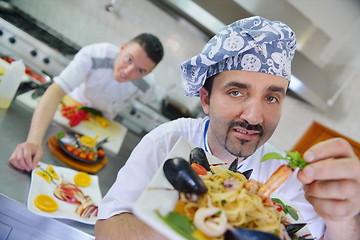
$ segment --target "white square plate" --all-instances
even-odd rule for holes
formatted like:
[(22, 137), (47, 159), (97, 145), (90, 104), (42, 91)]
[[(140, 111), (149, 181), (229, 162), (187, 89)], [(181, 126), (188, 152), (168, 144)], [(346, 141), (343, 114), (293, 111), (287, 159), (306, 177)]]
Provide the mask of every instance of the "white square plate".
[[(97, 217), (83, 218), (74, 212), (79, 204), (74, 204), (65, 202), (58, 199), (53, 193), (56, 187), (56, 185), (52, 182), (48, 183), (44, 178), (35, 173), (41, 169), (38, 167), (33, 170), (31, 176), (31, 183), (29, 192), (28, 197), (27, 205), (29, 210), (37, 214), (48, 217), (57, 218), (69, 219), (73, 220), (87, 224), (95, 224)], [(34, 201), (35, 197), (40, 194), (45, 194), (51, 197), (58, 203), (59, 207), (55, 212), (50, 212), (50, 213), (42, 211), (35, 206)], [(87, 187), (78, 187), (83, 192), (85, 196), (90, 196), (96, 206), (100, 203), (102, 197), (99, 185), (98, 176), (94, 175), (90, 175), (92, 179), (91, 184)], [(59, 177), (63, 177), (64, 181), (74, 183), (73, 179), (75, 175), (79, 172), (68, 168), (53, 166), (53, 168)], [(48, 165), (40, 162), (39, 164), (44, 171)], [(60, 180), (54, 180), (55, 183), (58, 184)]]
[[(166, 190), (169, 189), (173, 189), (172, 185), (168, 181), (163, 171), (163, 165), (158, 170), (149, 184), (133, 207), (134, 214), (168, 238), (174, 240), (184, 240), (186, 239), (176, 232), (160, 218), (155, 212), (156, 209), (163, 216), (173, 210), (178, 199), (178, 192), (173, 190)], [(177, 157), (181, 157), (188, 161), (190, 152), (195, 146), (184, 138), (180, 138), (168, 155), (166, 159)], [(207, 157), (210, 164), (219, 163), (223, 162), (206, 152)], [(283, 197), (275, 193), (270, 197), (281, 199), (286, 204), (296, 208), (292, 203)], [(302, 235), (310, 233), (306, 226), (297, 233)], [(302, 224), (302, 218), (299, 213), (299, 218), (298, 222)], [(295, 222), (292, 218), (288, 218), (289, 222)]]

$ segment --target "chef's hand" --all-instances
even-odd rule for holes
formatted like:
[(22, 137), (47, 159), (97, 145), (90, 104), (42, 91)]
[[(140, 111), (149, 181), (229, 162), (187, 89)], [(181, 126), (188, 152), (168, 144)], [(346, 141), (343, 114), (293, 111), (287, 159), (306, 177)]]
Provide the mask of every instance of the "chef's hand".
[(41, 145), (36, 143), (27, 142), (23, 142), (17, 146), (9, 159), (9, 162), (15, 167), (21, 170), (31, 171), (32, 169), (36, 167), (36, 166), (40, 160), (43, 154), (43, 150)]
[[(298, 173), (298, 178), (304, 185), (305, 197), (314, 207), (315, 211), (324, 219), (327, 226), (327, 232), (330, 232), (330, 236), (336, 234), (342, 239), (359, 239), (360, 232), (353, 229), (355, 228), (360, 229), (360, 162), (351, 145), (346, 140), (339, 138), (335, 138), (317, 144), (313, 146), (304, 153), (303, 158), (310, 164)], [(348, 234), (348, 232), (341, 231), (341, 225), (348, 226), (351, 222), (351, 236), (343, 238), (339, 234)]]

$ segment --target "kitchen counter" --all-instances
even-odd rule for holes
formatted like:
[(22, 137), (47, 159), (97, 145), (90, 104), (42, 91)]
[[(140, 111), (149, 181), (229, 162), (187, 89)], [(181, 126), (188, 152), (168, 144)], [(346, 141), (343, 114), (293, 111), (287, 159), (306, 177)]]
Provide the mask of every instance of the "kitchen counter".
[[(23, 171), (18, 171), (7, 162), (15, 147), (26, 139), (32, 116), (32, 111), (18, 103), (13, 101), (9, 109), (6, 110), (0, 109), (0, 160), (1, 165), (0, 170), (0, 193), (26, 206), (27, 202), (28, 193), (30, 186), (30, 173)], [(138, 136), (129, 131), (126, 134), (125, 140), (117, 156), (106, 153), (109, 163), (97, 173), (101, 191), (103, 197), (114, 182), (118, 171), (124, 164), (128, 158), (133, 148), (136, 146), (140, 139)], [(43, 145), (44, 153), (42, 162), (59, 166), (71, 168), (54, 157), (46, 145), (46, 140), (50, 137), (61, 131), (66, 129), (56, 123), (52, 123), (49, 128), (44, 139)], [(94, 226), (85, 224), (70, 220), (59, 219), (58, 221), (73, 227), (88, 234), (94, 235)]]

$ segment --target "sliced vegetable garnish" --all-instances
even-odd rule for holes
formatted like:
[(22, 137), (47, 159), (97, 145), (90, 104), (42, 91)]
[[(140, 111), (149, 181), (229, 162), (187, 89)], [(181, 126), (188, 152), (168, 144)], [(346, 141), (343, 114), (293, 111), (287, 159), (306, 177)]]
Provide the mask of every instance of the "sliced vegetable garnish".
[(83, 106), (78, 108), (79, 109), (81, 109), (94, 115), (101, 116), (103, 116), (103, 113), (100, 111), (96, 109), (90, 107), (86, 107)]
[(297, 151), (293, 151), (295, 152), (287, 152), (285, 157), (280, 154), (275, 152), (271, 152), (266, 154), (262, 157), (261, 162), (272, 159), (282, 159), (288, 161), (288, 166), (293, 167), (297, 167), (301, 169), (302, 169), (308, 164), (305, 160), (301, 158), (301, 154)]

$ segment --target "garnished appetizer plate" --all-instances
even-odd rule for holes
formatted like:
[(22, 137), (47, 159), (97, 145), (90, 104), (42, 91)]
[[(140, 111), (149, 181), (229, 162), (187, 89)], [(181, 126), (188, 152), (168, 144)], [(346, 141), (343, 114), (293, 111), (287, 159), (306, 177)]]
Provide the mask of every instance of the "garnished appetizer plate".
[(36, 168), (31, 172), (31, 182), (27, 204), (29, 210), (35, 213), (43, 216), (55, 218), (68, 219), (88, 224), (95, 224), (97, 213), (97, 207), (102, 198), (99, 183), (98, 176), (76, 171), (71, 169), (47, 164), (40, 162)]
[(92, 137), (72, 132), (61, 132), (57, 134), (57, 136), (59, 145), (62, 150), (71, 158), (81, 162), (88, 163), (97, 163), (102, 161), (105, 157), (105, 153), (101, 145), (107, 141), (105, 138), (102, 142), (97, 142), (97, 137), (99, 136)]

